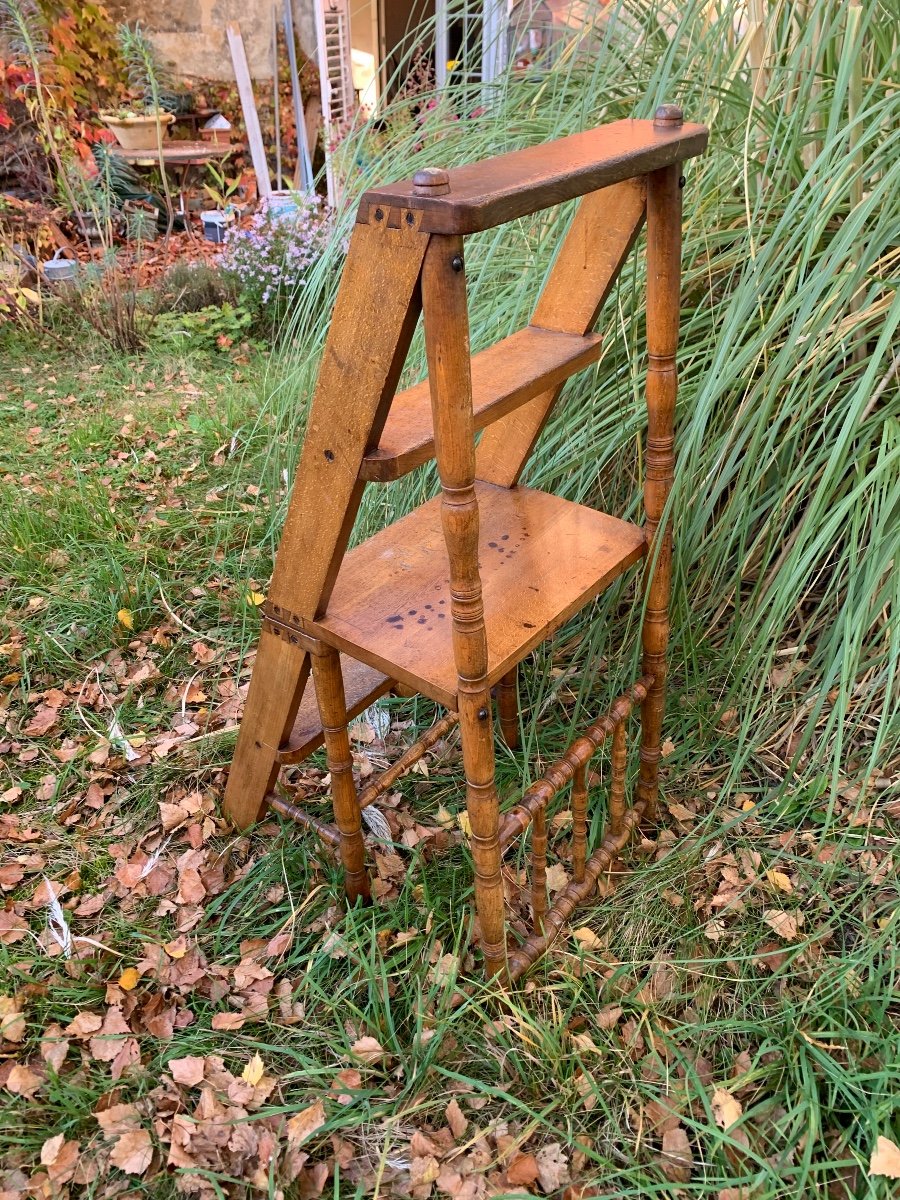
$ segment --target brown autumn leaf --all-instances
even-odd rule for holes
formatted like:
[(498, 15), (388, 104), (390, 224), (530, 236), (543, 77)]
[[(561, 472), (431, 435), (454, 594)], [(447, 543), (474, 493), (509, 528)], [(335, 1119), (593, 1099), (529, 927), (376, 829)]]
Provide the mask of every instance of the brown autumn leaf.
[(538, 1180), (543, 1191), (548, 1194), (557, 1192), (570, 1182), (569, 1167), (567, 1158), (560, 1143), (554, 1142), (540, 1149), (535, 1156), (538, 1166)]
[(529, 1187), (537, 1180), (539, 1173), (539, 1166), (537, 1160), (533, 1154), (517, 1154), (506, 1169), (507, 1182), (511, 1185)]
[(337, 1098), (338, 1105), (346, 1106), (352, 1103), (354, 1098), (350, 1092), (344, 1089), (356, 1090), (362, 1086), (362, 1078), (360, 1072), (354, 1068), (346, 1068), (337, 1073), (330, 1086), (332, 1090), (338, 1093)]
[(693, 1154), (687, 1134), (682, 1125), (664, 1132), (662, 1140), (662, 1155), (660, 1163), (663, 1173), (673, 1182), (686, 1182), (690, 1180), (693, 1167)]
[(596, 1013), (595, 1022), (599, 1029), (608, 1030), (614, 1028), (624, 1013), (622, 1007), (614, 1004), (610, 1004), (603, 1007)]
[(890, 1139), (879, 1135), (870, 1159), (869, 1175), (896, 1179), (900, 1179), (900, 1147)]
[(65, 1027), (64, 1032), (72, 1037), (83, 1039), (90, 1037), (100, 1029), (103, 1023), (102, 1015), (86, 1011), (78, 1014), (69, 1025)]
[(127, 1174), (142, 1175), (150, 1165), (153, 1155), (153, 1144), (149, 1133), (146, 1129), (140, 1128), (125, 1132), (114, 1145), (110, 1155), (110, 1163)]
[(240, 1029), (245, 1023), (247, 1019), (247, 1013), (224, 1012), (213, 1014), (211, 1022), (211, 1029), (218, 1031), (231, 1031)]
[(782, 939), (788, 941), (798, 940), (799, 935), (799, 927), (803, 921), (803, 914), (800, 910), (790, 913), (782, 910), (768, 909), (763, 912), (763, 921)]
[(564, 866), (560, 863), (554, 863), (546, 870), (546, 884), (549, 892), (552, 895), (565, 888), (569, 882), (569, 877)]
[(41, 705), (36, 710), (30, 722), (25, 726), (23, 733), (28, 737), (38, 737), (46, 735), (56, 724), (59, 718), (58, 710), (48, 705)]
[(16, 864), (6, 864), (0, 867), (0, 889), (7, 891), (15, 889), (25, 876), (25, 869)]
[(600, 937), (592, 930), (588, 927), (581, 927), (572, 931), (572, 937), (578, 942), (587, 950), (595, 950), (603, 948), (604, 943)]
[(10, 945), (22, 940), (27, 934), (29, 929), (28, 922), (14, 911), (0, 910), (0, 944)]
[(198, 1056), (187, 1056), (177, 1059), (170, 1059), (167, 1066), (172, 1075), (175, 1082), (182, 1085), (190, 1087), (198, 1086), (204, 1080), (205, 1064), (205, 1058)]
[(43, 1060), (58, 1073), (68, 1053), (70, 1042), (63, 1035), (63, 1031), (60, 1025), (53, 1023), (44, 1030), (40, 1044), (40, 1053)]
[(15, 997), (0, 995), (0, 1040), (16, 1043), (23, 1041), (26, 1030), (26, 1019), (19, 1000)]
[(15, 1094), (30, 1097), (36, 1092), (43, 1082), (42, 1077), (31, 1070), (27, 1066), (17, 1063), (12, 1068), (7, 1078), (6, 1085), (9, 1091)]
[(712, 1097), (712, 1107), (717, 1124), (726, 1131), (740, 1119), (743, 1111), (741, 1103), (727, 1089), (716, 1088)]
[(464, 1115), (456, 1099), (452, 1098), (445, 1109), (445, 1117), (452, 1133), (454, 1138), (458, 1140), (462, 1139), (465, 1135), (468, 1125), (468, 1121)]
[(116, 1058), (123, 1046), (123, 1038), (127, 1038), (131, 1033), (130, 1028), (124, 1018), (121, 1009), (115, 1006), (110, 1006), (102, 1020), (101, 1028), (90, 1038), (89, 1045), (92, 1056), (98, 1061), (111, 1062)]
[(324, 1107), (321, 1101), (317, 1101), (292, 1116), (286, 1123), (286, 1131), (288, 1139), (292, 1146), (297, 1147), (303, 1143), (325, 1123), (326, 1117)]
[(123, 1134), (140, 1128), (141, 1119), (136, 1105), (132, 1103), (113, 1104), (94, 1113), (95, 1119), (107, 1138), (119, 1137)]
[(385, 1056), (385, 1051), (375, 1037), (365, 1036), (354, 1042), (350, 1049), (354, 1057), (367, 1064), (372, 1064), (382, 1061)]
[(48, 1176), (55, 1186), (53, 1190), (58, 1190), (59, 1186), (71, 1180), (74, 1175), (80, 1155), (80, 1145), (76, 1140), (66, 1141), (63, 1133), (46, 1140), (42, 1146), (40, 1158), (42, 1165), (46, 1167)]

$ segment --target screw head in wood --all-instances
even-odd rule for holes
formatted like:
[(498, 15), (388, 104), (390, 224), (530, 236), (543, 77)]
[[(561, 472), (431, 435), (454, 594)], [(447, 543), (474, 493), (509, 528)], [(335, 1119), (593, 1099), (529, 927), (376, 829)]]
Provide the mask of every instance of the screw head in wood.
[(454, 272), (458, 273), (462, 271), (464, 267), (464, 262), (461, 255), (457, 254), (451, 260), (451, 267)]
[(677, 128), (683, 124), (683, 111), (678, 105), (672, 104), (662, 104), (657, 109), (654, 116), (654, 127), (660, 129)]
[(416, 172), (413, 178), (413, 191), (416, 196), (441, 196), (450, 193), (450, 184), (448, 171), (440, 168), (432, 167), (422, 169)]

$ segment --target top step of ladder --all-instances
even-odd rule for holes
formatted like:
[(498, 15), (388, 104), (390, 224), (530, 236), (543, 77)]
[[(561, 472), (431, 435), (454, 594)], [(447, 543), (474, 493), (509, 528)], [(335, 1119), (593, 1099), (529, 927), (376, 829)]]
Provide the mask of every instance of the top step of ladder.
[(657, 116), (657, 120), (622, 120), (561, 139), (449, 170), (449, 189), (444, 195), (416, 195), (412, 179), (376, 188), (363, 194), (356, 220), (363, 224), (383, 217), (374, 210), (388, 208), (390, 225), (399, 225), (401, 210), (422, 211), (422, 232), (463, 235), (481, 231), (633, 177), (651, 172), (702, 153), (709, 139), (706, 126), (673, 121), (669, 126)]

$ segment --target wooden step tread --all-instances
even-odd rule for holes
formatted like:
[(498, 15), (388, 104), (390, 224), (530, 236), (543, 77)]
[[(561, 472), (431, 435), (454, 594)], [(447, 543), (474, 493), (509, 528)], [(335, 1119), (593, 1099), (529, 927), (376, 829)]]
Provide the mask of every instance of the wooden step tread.
[(672, 128), (656, 128), (652, 120), (625, 119), (546, 143), (449, 170), (449, 194), (425, 197), (413, 195), (413, 180), (378, 187), (363, 194), (357, 216), (358, 222), (383, 219), (378, 213), (387, 210), (389, 225), (399, 225), (403, 209), (422, 210), (422, 232), (463, 235), (486, 229), (630, 178), (635, 177), (703, 153), (708, 141), (708, 130), (702, 125), (685, 123)]
[[(324, 743), (324, 736), (318, 711), (314, 680), (310, 675), (288, 742), (278, 751), (279, 763), (287, 764), (300, 762)], [(341, 663), (348, 714), (351, 718), (357, 716), (391, 688), (392, 680), (373, 667), (342, 654)]]
[[(525, 486), (508, 489), (481, 482), (476, 485), (480, 511), (479, 557), (486, 616), (490, 685), (496, 683), (510, 668), (645, 553), (645, 536), (640, 527)], [(435, 498), (350, 552), (344, 559), (325, 617), (305, 624), (308, 632), (455, 710), (457, 683), (452, 646), (448, 560), (441, 528), (440, 497)]]
[[(599, 359), (602, 351), (602, 338), (596, 334), (582, 335), (529, 326), (473, 356), (471, 368), (475, 429), (479, 430), (541, 393), (556, 387), (569, 377)], [(395, 396), (377, 449), (366, 456), (360, 474), (361, 479), (386, 483), (401, 477), (434, 456), (434, 441), (429, 384), (427, 379)]]

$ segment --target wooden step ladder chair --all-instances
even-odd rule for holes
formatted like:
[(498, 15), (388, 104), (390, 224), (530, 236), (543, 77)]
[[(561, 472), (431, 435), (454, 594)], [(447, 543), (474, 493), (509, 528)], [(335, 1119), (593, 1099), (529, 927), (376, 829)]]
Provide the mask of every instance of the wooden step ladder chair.
[[(480, 942), (487, 974), (514, 980), (540, 956), (641, 824), (654, 821), (665, 688), (672, 533), (660, 523), (672, 481), (680, 270), (682, 162), (706, 147), (706, 128), (685, 123), (677, 106), (663, 105), (652, 121), (628, 120), (450, 171), (423, 169), (410, 181), (368, 191), (362, 198), (335, 306), (276, 565), (263, 612), (261, 637), (225, 798), (225, 812), (242, 828), (257, 820), (266, 805), (314, 830), (341, 854), (348, 900), (369, 899), (360, 814), (457, 723), (460, 731)], [(648, 423), (643, 528), (517, 483), (565, 379), (598, 359), (601, 347), (592, 326), (647, 216)], [(492, 689), (496, 689), (502, 734), (515, 747), (518, 735), (516, 664), (639, 559), (645, 561), (642, 675), (502, 817), (495, 784)], [(583, 196), (528, 327), (470, 359), (463, 237)], [(449, 711), (374, 784), (356, 792), (347, 722), (397, 685), (426, 695)], [(436, 457), (443, 493), (348, 553), (348, 542), (365, 485), (393, 481)], [(531, 824), (533, 933), (518, 948), (508, 949), (501, 864), (505, 849)], [(314, 818), (275, 791), (280, 766), (301, 761), (324, 741), (331, 778), (335, 825)], [(548, 910), (546, 893), (547, 803), (571, 783), (573, 879)], [(612, 738), (612, 774), (603, 841), (587, 854), (588, 761), (607, 736)], [(420, 310), (424, 317), (428, 379), (394, 395)], [(636, 705), (641, 717), (640, 763), (634, 802), (627, 806), (625, 720)]]

